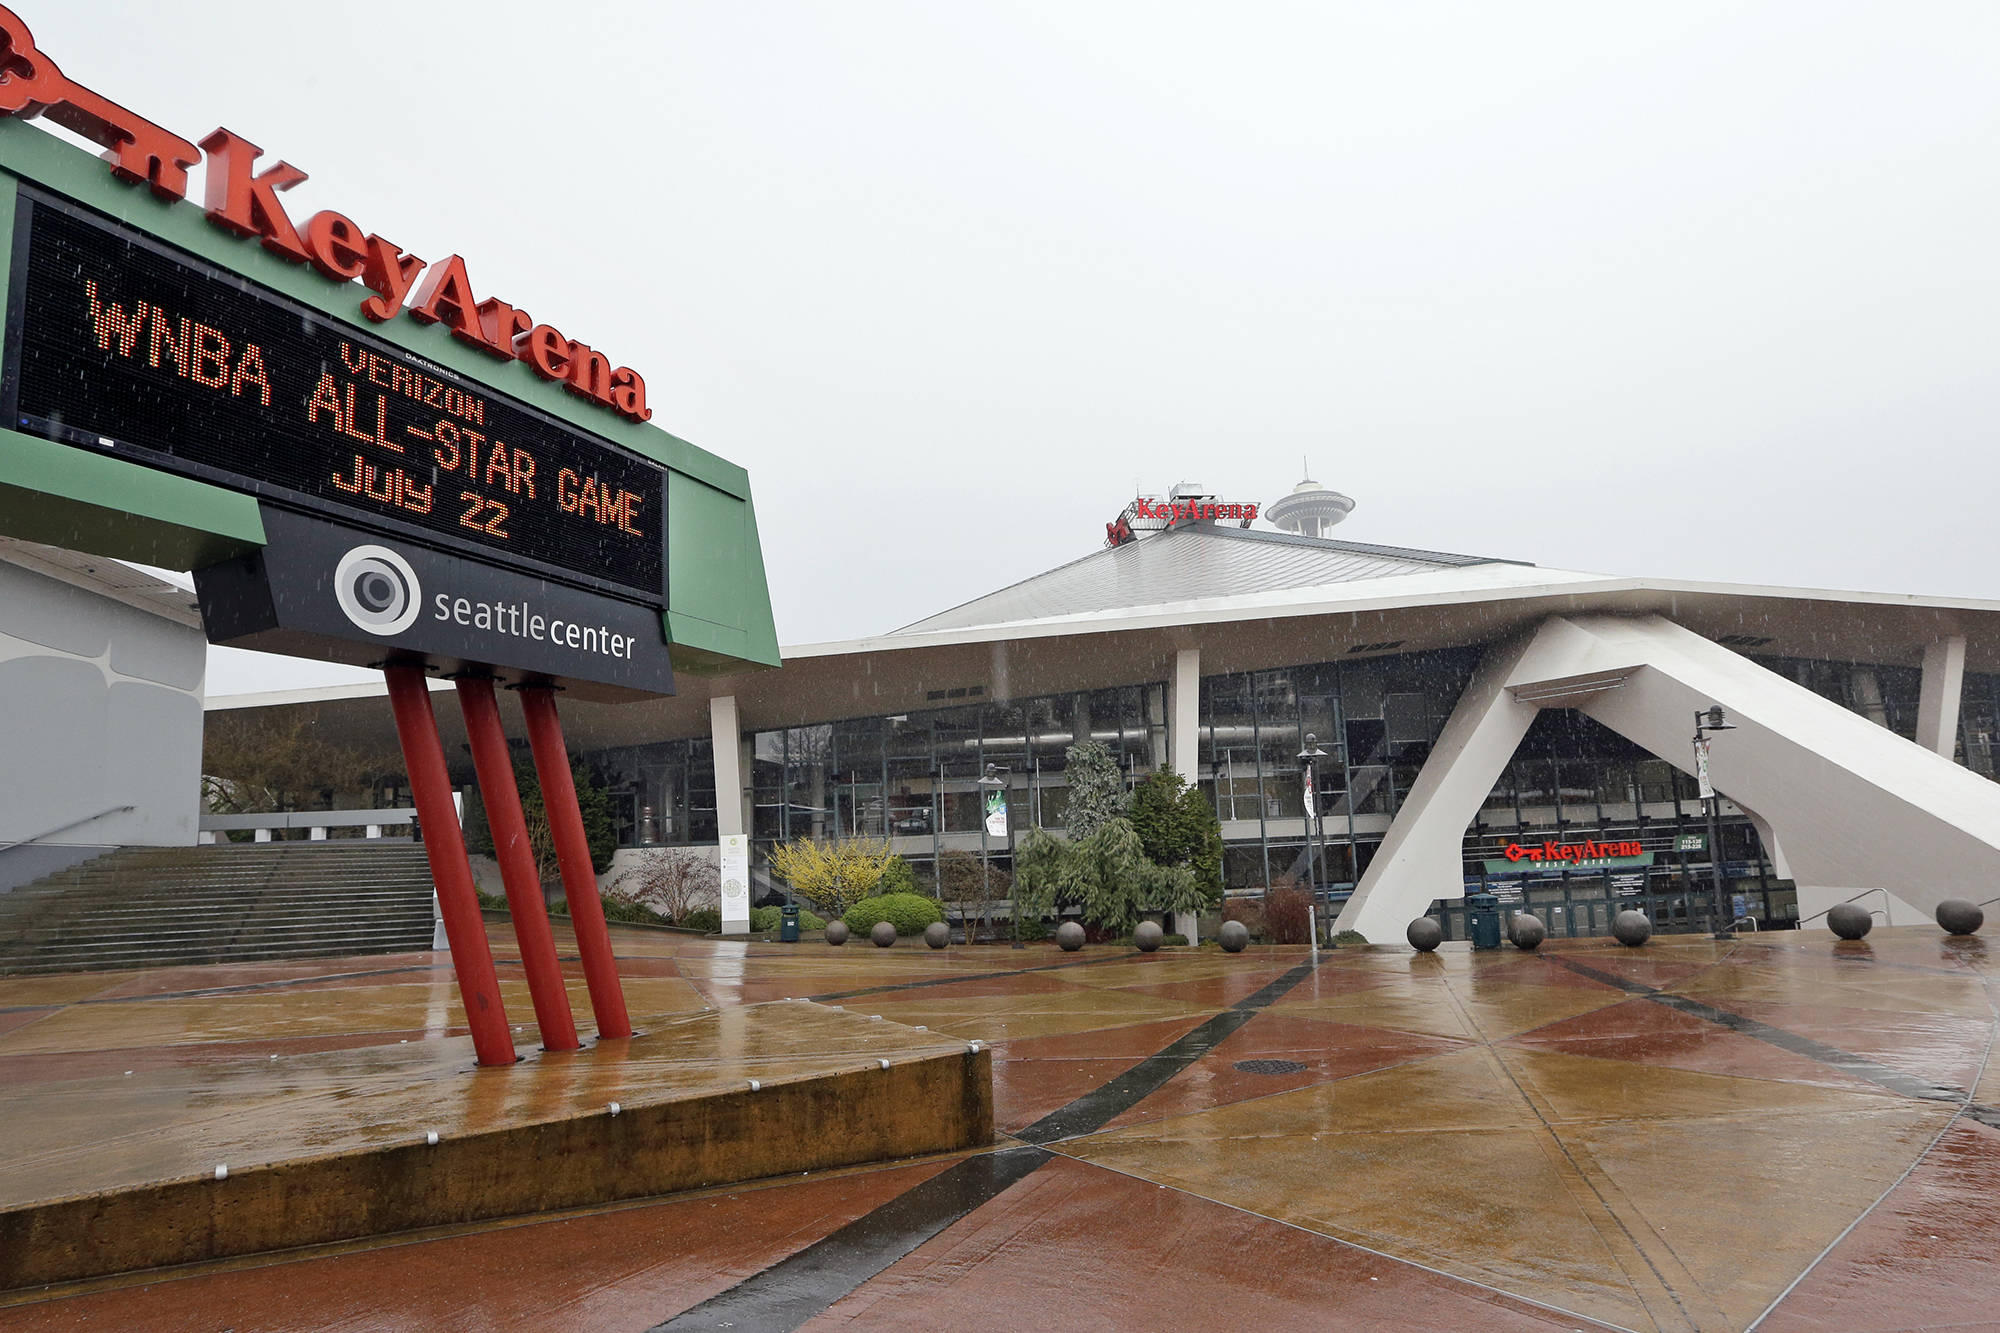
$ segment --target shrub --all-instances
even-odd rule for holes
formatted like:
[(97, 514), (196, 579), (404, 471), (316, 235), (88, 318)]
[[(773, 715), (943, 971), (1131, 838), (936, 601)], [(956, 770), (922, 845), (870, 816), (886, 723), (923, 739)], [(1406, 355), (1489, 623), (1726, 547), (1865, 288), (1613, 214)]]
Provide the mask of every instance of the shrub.
[(699, 907), (719, 906), (719, 870), (705, 857), (685, 849), (654, 848), (637, 852), (629, 869), (618, 879), (615, 894), (606, 897), (607, 904), (615, 897), (654, 916), (677, 921)]
[(485, 891), (475, 889), (481, 909), (503, 911), (509, 911), (508, 901), (503, 894), (489, 893)]
[(719, 909), (699, 908), (688, 913), (685, 919), (679, 924), (688, 929), (713, 933), (721, 930), (721, 920)]
[(1263, 917), (1264, 933), (1268, 942), (1287, 945), (1308, 943), (1310, 898), (1303, 891), (1289, 886), (1268, 888), (1263, 900)]
[(892, 859), (887, 841), (819, 841), (807, 838), (775, 846), (770, 853), (771, 871), (790, 885), (794, 892), (831, 912), (841, 913), (863, 899), (879, 894), (879, 885)]
[(1366, 946), (1369, 942), (1366, 937), (1359, 932), (1352, 930), (1342, 930), (1333, 937), (1333, 944), (1337, 946)]
[(896, 894), (866, 898), (854, 904), (844, 915), (845, 924), (858, 936), (865, 935), (880, 921), (889, 920), (896, 928), (899, 936), (912, 937), (920, 934), (928, 925), (943, 921), (943, 910), (936, 900), (913, 894)]
[(1166, 946), (1186, 946), (1188, 942), (1187, 936), (1180, 934), (1165, 935), (1162, 942)]
[(1030, 913), (1020, 918), (1019, 929), (1019, 938), (1025, 942), (1037, 942), (1049, 938), (1052, 932), (1050, 926), (1039, 914)]
[(1244, 924), (1253, 937), (1262, 936), (1264, 929), (1264, 914), (1262, 904), (1255, 899), (1237, 898), (1226, 901), (1221, 914), (1221, 922), (1238, 921)]
[(903, 894), (923, 895), (923, 888), (919, 884), (913, 869), (902, 856), (890, 856), (875, 890), (878, 895)]
[[(749, 919), (750, 927), (753, 932), (774, 932), (780, 930), (782, 923), (782, 908), (775, 906), (752, 908)], [(827, 924), (825, 920), (809, 910), (801, 908), (799, 921), (801, 931), (822, 931)]]
[(606, 921), (643, 925), (661, 925), (670, 924), (669, 918), (641, 902), (616, 895), (606, 894), (600, 896)]

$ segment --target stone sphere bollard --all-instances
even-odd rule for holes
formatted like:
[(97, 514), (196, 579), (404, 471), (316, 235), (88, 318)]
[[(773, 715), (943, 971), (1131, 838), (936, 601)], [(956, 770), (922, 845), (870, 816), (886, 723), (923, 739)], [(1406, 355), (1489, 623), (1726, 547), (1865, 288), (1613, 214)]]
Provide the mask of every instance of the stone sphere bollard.
[(1229, 953), (1240, 953), (1249, 943), (1249, 930), (1241, 921), (1227, 921), (1222, 924), (1218, 933), (1218, 940), (1223, 950)]
[(1436, 920), (1427, 916), (1416, 918), (1410, 922), (1406, 931), (1406, 937), (1412, 948), (1419, 952), (1428, 953), (1437, 949), (1444, 938), (1441, 924)]
[(944, 949), (950, 944), (950, 929), (944, 922), (936, 922), (927, 926), (924, 932), (924, 941), (931, 949)]
[(876, 946), (886, 948), (894, 945), (898, 937), (896, 926), (891, 922), (884, 920), (876, 923), (871, 930), (871, 939)]
[(1064, 952), (1073, 952), (1078, 950), (1084, 945), (1085, 935), (1083, 927), (1074, 921), (1068, 921), (1061, 924), (1055, 933), (1056, 942)]
[(1840, 903), (1828, 911), (1826, 918), (1828, 927), (1838, 937), (1845, 940), (1860, 940), (1872, 930), (1872, 915), (1867, 909), (1856, 903)]
[(1141, 952), (1150, 953), (1155, 951), (1162, 945), (1164, 933), (1159, 923), (1152, 921), (1143, 921), (1135, 928), (1133, 936), (1134, 945)]
[(1533, 914), (1523, 912), (1515, 915), (1510, 933), (1512, 941), (1521, 950), (1532, 951), (1547, 939), (1547, 928), (1541, 920)]
[(1938, 924), (1949, 936), (1968, 936), (1977, 933), (1983, 924), (1984, 913), (1981, 907), (1967, 900), (1949, 899), (1939, 903), (1935, 912), (1935, 918)]
[(837, 919), (828, 923), (825, 929), (825, 939), (827, 944), (834, 946), (842, 945), (848, 940), (850, 933), (848, 926), (842, 921)]
[(1626, 909), (1616, 914), (1612, 924), (1612, 934), (1620, 943), (1630, 947), (1637, 947), (1645, 944), (1650, 937), (1653, 928), (1650, 919), (1644, 912), (1634, 909)]

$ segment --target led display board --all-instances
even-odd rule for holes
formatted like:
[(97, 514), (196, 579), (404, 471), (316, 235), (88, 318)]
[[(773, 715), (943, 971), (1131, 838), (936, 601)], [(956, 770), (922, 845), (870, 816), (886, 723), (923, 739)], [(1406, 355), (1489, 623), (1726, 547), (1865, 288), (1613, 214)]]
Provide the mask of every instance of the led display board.
[(666, 469), (359, 330), (74, 205), (24, 189), (17, 207), (1, 405), (14, 429), (146, 463), (385, 533), (656, 605), (665, 602)]

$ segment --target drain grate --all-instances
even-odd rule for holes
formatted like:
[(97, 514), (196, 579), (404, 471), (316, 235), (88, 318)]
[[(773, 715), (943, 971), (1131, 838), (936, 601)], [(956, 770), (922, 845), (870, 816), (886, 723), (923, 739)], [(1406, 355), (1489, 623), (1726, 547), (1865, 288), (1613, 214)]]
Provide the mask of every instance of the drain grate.
[(1304, 1072), (1308, 1066), (1299, 1062), (1281, 1059), (1252, 1059), (1238, 1062), (1232, 1067), (1237, 1071), (1259, 1075), (1286, 1075)]

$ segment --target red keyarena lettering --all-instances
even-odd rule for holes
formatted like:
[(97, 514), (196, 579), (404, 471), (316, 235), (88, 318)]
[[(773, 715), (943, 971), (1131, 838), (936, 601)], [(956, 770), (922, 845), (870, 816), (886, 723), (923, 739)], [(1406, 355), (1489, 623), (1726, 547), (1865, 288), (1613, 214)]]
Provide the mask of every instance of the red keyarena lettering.
[[(36, 48), (31, 32), (17, 15), (0, 5), (0, 53), (6, 64), (0, 83), (0, 115), (40, 115), (107, 148), (113, 176), (128, 184), (145, 183), (165, 199), (185, 198), (188, 167), (206, 158), (203, 208), (211, 223), (338, 283), (358, 281), (373, 293), (359, 303), (365, 318), (385, 322), (407, 308), (412, 319), (443, 324), (457, 337), (499, 358), (523, 360), (539, 375), (637, 422), (651, 419), (643, 377), (497, 298), (476, 299), (463, 259), (455, 254), (426, 272), (426, 262), (333, 210), (322, 210), (308, 219), (302, 235), (279, 197), (309, 177), (285, 160), (259, 171), (260, 146), (223, 126), (201, 140), (199, 148), (62, 75), (54, 61)], [(217, 366), (229, 356), (220, 332), (181, 320), (177, 330), (164, 328), (156, 317), (150, 350), (154, 366), (168, 352), (182, 373), (212, 387), (259, 383), (262, 372), (238, 365), (224, 374)], [(93, 305), (100, 343), (107, 351), (114, 338), (128, 355), (139, 335), (125, 331), (144, 314)]]

